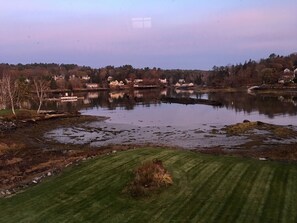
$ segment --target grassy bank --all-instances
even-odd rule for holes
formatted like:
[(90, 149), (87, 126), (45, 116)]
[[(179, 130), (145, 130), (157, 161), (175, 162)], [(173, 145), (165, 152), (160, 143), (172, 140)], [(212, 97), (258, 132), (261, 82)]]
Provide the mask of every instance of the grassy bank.
[(34, 117), (38, 115), (36, 111), (36, 110), (18, 109), (15, 110), (16, 115), (14, 115), (10, 109), (2, 109), (4, 110), (0, 110), (0, 117), (3, 119), (9, 120), (14, 119), (21, 119), (30, 118)]
[[(97, 158), (83, 163), (78, 166), (67, 169), (62, 175), (49, 178), (47, 181), (11, 198), (0, 200), (1, 217), (0, 222), (148, 222), (281, 222), (297, 222), (297, 166), (293, 164), (261, 161), (230, 157), (202, 155), (194, 152), (162, 149), (148, 149), (131, 150)], [(122, 192), (126, 185), (130, 181), (133, 169), (143, 162), (155, 158), (161, 159), (166, 167), (173, 177), (174, 184), (161, 193), (148, 198), (136, 199), (131, 198)]]

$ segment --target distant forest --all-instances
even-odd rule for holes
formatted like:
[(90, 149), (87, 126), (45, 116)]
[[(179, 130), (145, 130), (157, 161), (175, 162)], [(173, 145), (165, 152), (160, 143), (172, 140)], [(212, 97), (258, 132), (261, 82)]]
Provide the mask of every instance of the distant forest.
[[(280, 79), (284, 76), (284, 71), (287, 70), (289, 75), (294, 75), (297, 71), (297, 53), (293, 53), (288, 56), (280, 56), (275, 54), (271, 54), (268, 58), (258, 61), (251, 60), (247, 61), (243, 64), (231, 65), (218, 67), (214, 66), (213, 69), (207, 77), (206, 83), (208, 86), (229, 87), (239, 87), (256, 85), (269, 84), (277, 84)], [(296, 78), (295, 78), (294, 82), (297, 83)]]
[[(142, 79), (146, 82), (152, 84), (160, 79), (167, 79), (168, 85), (173, 85), (181, 79), (188, 83), (193, 83), (197, 86), (222, 87), (239, 87), (264, 84), (277, 84), (285, 69), (289, 69), (292, 74), (297, 67), (297, 53), (286, 56), (280, 56), (272, 53), (268, 58), (258, 61), (250, 60), (240, 64), (216, 67), (215, 65), (212, 70), (207, 71), (199, 70), (168, 70), (157, 68), (134, 68), (130, 65), (125, 65), (120, 67), (108, 66), (101, 68), (93, 68), (86, 66), (80, 66), (73, 64), (46, 64), (42, 63), (28, 64), (24, 65), (20, 64), (13, 65), (9, 64), (0, 64), (0, 78), (4, 73), (8, 73), (17, 79), (21, 80), (37, 78), (43, 78), (49, 80), (51, 89), (67, 89), (83, 87), (86, 82), (80, 80), (87, 80), (88, 83), (95, 83), (102, 87), (108, 87), (109, 78), (116, 80), (125, 82), (127, 80)], [(62, 76), (64, 78), (56, 78)], [(87, 79), (83, 77), (88, 77)]]

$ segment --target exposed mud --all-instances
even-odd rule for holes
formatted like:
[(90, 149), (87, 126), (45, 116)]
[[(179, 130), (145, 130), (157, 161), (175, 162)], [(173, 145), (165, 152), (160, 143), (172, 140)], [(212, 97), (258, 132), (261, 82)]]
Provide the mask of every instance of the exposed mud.
[(261, 122), (248, 122), (227, 126), (223, 126), (205, 125), (199, 128), (195, 128), (178, 126), (145, 126), (134, 124), (118, 124), (106, 122), (91, 122), (93, 123), (83, 124), (73, 127), (58, 128), (45, 134), (46, 139), (54, 140), (59, 143), (70, 143), (76, 145), (87, 145), (93, 147), (98, 147), (112, 145), (122, 145), (141, 144), (139, 145), (151, 144), (167, 146), (175, 146), (187, 149), (200, 148), (207, 148), (220, 147), (229, 149), (251, 148), (255, 149), (260, 146), (265, 147), (275, 144), (297, 144), (297, 130), (292, 126), (282, 126), (269, 124)]

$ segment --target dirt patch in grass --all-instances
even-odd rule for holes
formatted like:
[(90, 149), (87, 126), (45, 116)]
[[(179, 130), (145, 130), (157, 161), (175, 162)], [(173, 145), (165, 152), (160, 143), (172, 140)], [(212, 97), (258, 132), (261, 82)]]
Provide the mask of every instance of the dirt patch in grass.
[(156, 159), (156, 160), (146, 162), (134, 170), (134, 178), (124, 191), (129, 193), (132, 197), (139, 197), (148, 196), (155, 192), (167, 187), (173, 184), (173, 180), (171, 175), (168, 172), (164, 166), (161, 160)]

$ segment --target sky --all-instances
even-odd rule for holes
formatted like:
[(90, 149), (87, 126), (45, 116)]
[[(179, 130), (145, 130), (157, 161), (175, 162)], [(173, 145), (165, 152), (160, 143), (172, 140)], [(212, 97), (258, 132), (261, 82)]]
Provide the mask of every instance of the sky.
[(0, 0), (0, 63), (72, 63), (89, 66), (96, 68), (109, 65), (118, 66), (129, 64), (135, 67), (158, 67), (166, 69), (211, 69), (214, 65), (219, 66), (241, 63), (250, 59), (257, 60), (268, 57), (272, 53), (283, 55), (288, 55), (297, 51), (297, 0), (231, 0), (227, 1), (215, 0), (96, 0)]

